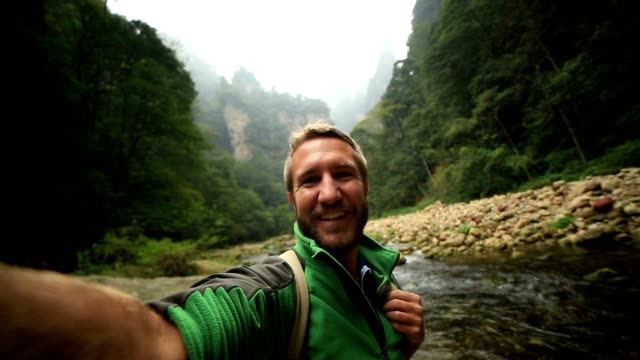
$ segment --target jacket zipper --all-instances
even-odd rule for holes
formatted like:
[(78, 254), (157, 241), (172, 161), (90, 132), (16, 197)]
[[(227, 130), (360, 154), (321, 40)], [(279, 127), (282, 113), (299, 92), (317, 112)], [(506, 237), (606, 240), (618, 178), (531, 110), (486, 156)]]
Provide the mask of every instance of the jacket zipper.
[[(386, 340), (386, 336), (384, 332), (384, 328), (380, 319), (375, 309), (364, 292), (362, 287), (360, 287), (358, 283), (348, 271), (337, 261), (333, 257), (328, 255), (333, 259), (334, 263), (338, 265), (351, 281), (358, 289), (361, 295), (364, 299), (375, 319), (377, 324), (378, 329), (372, 329), (375, 337), (380, 346), (385, 360), (389, 360), (389, 358)], [(383, 343), (380, 343), (379, 337), (375, 335), (376, 332), (382, 335), (380, 338)]]

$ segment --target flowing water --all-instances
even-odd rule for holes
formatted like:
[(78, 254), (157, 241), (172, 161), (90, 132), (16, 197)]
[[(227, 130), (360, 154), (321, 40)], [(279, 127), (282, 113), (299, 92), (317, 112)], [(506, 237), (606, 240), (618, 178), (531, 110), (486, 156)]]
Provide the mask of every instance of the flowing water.
[(618, 251), (559, 249), (518, 257), (454, 258), (442, 260), (425, 259), (420, 253), (408, 255), (406, 264), (398, 267), (395, 274), (403, 289), (421, 294), (425, 308), (426, 338), (414, 359), (635, 359), (640, 357), (640, 275), (640, 250), (628, 247)]

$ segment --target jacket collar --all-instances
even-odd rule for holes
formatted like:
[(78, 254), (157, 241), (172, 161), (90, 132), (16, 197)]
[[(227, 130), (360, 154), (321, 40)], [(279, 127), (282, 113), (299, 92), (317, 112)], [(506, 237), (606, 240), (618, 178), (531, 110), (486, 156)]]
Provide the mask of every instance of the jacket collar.
[[(365, 234), (362, 234), (359, 246), (359, 254), (365, 258), (367, 264), (376, 270), (386, 274), (391, 274), (399, 259), (399, 253), (383, 246)], [(338, 261), (328, 252), (317, 244), (315, 240), (304, 235), (300, 230), (297, 221), (294, 225), (294, 232), (297, 238), (296, 250), (305, 258), (315, 258), (320, 254), (325, 254), (336, 263)]]

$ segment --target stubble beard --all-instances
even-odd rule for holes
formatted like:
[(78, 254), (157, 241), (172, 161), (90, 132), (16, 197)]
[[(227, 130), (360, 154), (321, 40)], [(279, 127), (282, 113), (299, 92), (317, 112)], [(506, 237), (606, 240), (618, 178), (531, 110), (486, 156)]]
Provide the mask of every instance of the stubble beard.
[(359, 245), (363, 232), (365, 226), (368, 220), (368, 202), (364, 199), (360, 212), (356, 216), (356, 223), (351, 234), (351, 229), (345, 233), (345, 236), (337, 241), (331, 241), (325, 238), (308, 222), (296, 214), (298, 226), (303, 234), (308, 237), (315, 240), (319, 246), (335, 256), (348, 253)]

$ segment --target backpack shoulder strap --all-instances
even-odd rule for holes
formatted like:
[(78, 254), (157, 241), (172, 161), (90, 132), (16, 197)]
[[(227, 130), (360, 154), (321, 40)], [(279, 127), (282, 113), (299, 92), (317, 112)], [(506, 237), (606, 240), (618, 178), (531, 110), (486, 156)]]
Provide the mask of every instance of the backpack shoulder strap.
[(293, 250), (289, 250), (280, 255), (290, 266), (293, 269), (297, 295), (295, 320), (288, 351), (288, 359), (299, 359), (305, 337), (309, 311), (309, 292), (304, 270), (296, 252)]

